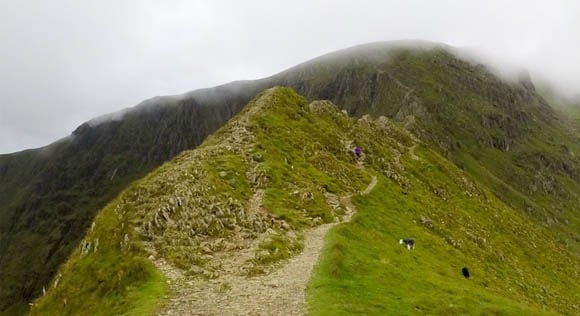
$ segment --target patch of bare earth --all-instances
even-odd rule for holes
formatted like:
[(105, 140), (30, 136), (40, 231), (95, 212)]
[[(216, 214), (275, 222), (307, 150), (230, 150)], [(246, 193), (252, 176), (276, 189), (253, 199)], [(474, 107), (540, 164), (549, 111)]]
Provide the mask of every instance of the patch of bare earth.
[[(259, 240), (254, 241), (253, 247), (236, 250), (224, 254), (222, 268), (224, 272), (213, 279), (190, 277), (170, 266), (163, 261), (157, 261), (156, 265), (167, 276), (170, 290), (170, 296), (166, 305), (157, 315), (305, 315), (307, 312), (305, 294), (305, 290), (314, 266), (318, 260), (324, 243), (324, 237), (329, 229), (340, 222), (320, 225), (304, 233), (304, 248), (301, 253), (278, 265), (277, 268), (263, 275), (248, 277), (243, 275), (241, 269), (242, 263), (251, 258)], [(339, 197), (340, 203), (346, 208), (347, 213), (342, 222), (348, 221), (356, 210), (351, 201), (351, 195)], [(358, 194), (367, 194), (373, 189), (378, 180), (374, 176), (366, 189)], [(252, 202), (255, 207), (259, 207), (261, 195), (258, 191)]]

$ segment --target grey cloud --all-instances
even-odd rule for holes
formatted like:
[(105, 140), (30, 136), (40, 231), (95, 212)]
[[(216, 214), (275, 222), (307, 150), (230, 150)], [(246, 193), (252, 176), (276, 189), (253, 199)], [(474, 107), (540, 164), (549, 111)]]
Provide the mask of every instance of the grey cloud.
[(85, 121), (132, 106), (156, 95), (174, 95), (235, 80), (265, 77), (325, 53), (366, 42), (405, 39), (421, 39), (479, 51), (495, 64), (509, 64), (528, 68), (532, 74), (546, 78), (568, 94), (580, 93), (580, 45), (576, 39), (579, 26), (580, 3), (575, 1), (405, 1), (277, 1), (140, 1), (136, 0), (116, 1), (12, 1), (0, 0), (0, 131), (0, 153), (45, 145), (68, 134)]

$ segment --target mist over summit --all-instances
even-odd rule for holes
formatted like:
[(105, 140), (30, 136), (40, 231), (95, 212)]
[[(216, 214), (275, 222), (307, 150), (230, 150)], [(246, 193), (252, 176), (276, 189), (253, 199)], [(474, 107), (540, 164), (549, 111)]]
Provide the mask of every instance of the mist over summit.
[(66, 1), (53, 4), (7, 3), (0, 14), (0, 39), (3, 44), (0, 53), (0, 94), (4, 95), (0, 109), (0, 154), (45, 145), (69, 133), (84, 122), (103, 114), (117, 111), (152, 96), (178, 94), (193, 88), (208, 87), (235, 80), (260, 78), (324, 53), (363, 43), (395, 39), (424, 39), (457, 47), (467, 47), (528, 69), (533, 79), (545, 78), (566, 93), (578, 93), (580, 56), (577, 38), (579, 4), (574, 1), (528, 2), (517, 0), (508, 3), (496, 0), (482, 2), (368, 1), (360, 5), (345, 1), (334, 1), (331, 12), (326, 1), (298, 1), (280, 11), (280, 4), (250, 0), (241, 4), (234, 1), (195, 3), (179, 1), (169, 4), (124, 0), (117, 3), (79, 3)]
[[(529, 72), (521, 66), (499, 61), (474, 49), (454, 47), (446, 44), (422, 40), (395, 40), (393, 41), (383, 41), (357, 45), (326, 54), (289, 68), (271, 76), (262, 79), (237, 81), (221, 85), (214, 88), (205, 88), (174, 95), (158, 96), (145, 100), (134, 106), (96, 117), (85, 123), (91, 126), (96, 126), (109, 121), (121, 121), (127, 113), (134, 113), (140, 111), (152, 111), (158, 107), (175, 105), (181, 102), (186, 102), (191, 99), (201, 104), (210, 104), (222, 99), (224, 94), (237, 94), (250, 84), (262, 87), (268, 86), (264, 82), (272, 78), (282, 78), (289, 72), (293, 77), (303, 69), (311, 72), (312, 66), (320, 64), (330, 68), (335, 64), (345, 61), (356, 63), (364, 62), (379, 63), (388, 62), (393, 54), (401, 50), (425, 51), (440, 48), (475, 66), (481, 67), (497, 76), (508, 83), (516, 83), (520, 81), (532, 81)], [(557, 95), (561, 94), (560, 90), (551, 85)]]

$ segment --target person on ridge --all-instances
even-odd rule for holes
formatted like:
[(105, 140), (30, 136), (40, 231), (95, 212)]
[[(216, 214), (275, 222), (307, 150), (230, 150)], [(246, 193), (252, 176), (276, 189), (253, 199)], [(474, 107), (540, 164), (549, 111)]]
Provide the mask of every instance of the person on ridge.
[(361, 154), (361, 148), (357, 146), (354, 151), (357, 158), (358, 159), (360, 158)]

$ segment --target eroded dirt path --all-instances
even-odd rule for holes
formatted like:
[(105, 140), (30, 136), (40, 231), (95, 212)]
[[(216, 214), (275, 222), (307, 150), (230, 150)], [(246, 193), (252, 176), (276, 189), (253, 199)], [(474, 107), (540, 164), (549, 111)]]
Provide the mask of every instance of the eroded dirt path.
[[(324, 244), (324, 238), (328, 230), (340, 222), (320, 225), (304, 233), (304, 248), (302, 252), (283, 263), (275, 270), (267, 274), (254, 277), (246, 277), (232, 271), (222, 274), (217, 279), (207, 280), (196, 278), (189, 278), (179, 271), (163, 262), (157, 262), (157, 266), (164, 272), (170, 283), (170, 296), (168, 304), (157, 315), (306, 315), (306, 305), (305, 290), (314, 266), (318, 260)], [(348, 221), (356, 211), (351, 201), (352, 195), (340, 197), (341, 203), (346, 207), (347, 213), (342, 222)], [(367, 194), (376, 186), (377, 180), (374, 176), (367, 188), (357, 194)], [(232, 252), (231, 257), (242, 256), (247, 254)], [(229, 259), (233, 261), (239, 261), (234, 258)]]

